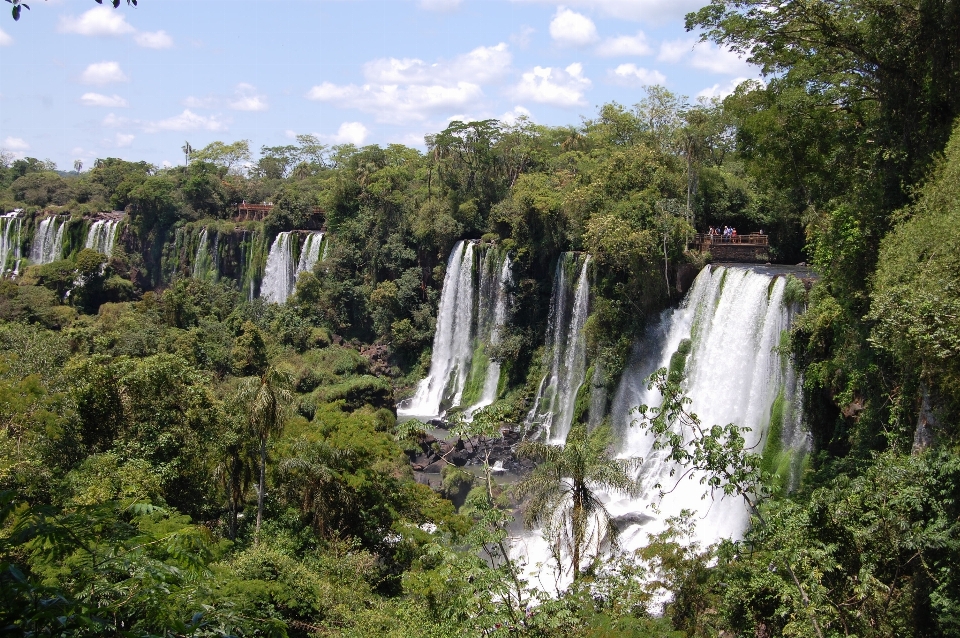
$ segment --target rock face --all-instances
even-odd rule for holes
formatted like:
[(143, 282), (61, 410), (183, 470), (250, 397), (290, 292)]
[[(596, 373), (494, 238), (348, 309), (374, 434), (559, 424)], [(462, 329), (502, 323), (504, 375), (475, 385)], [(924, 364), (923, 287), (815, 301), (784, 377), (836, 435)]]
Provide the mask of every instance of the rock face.
[(525, 459), (517, 459), (513, 450), (520, 441), (520, 433), (504, 429), (500, 438), (491, 440), (478, 438), (447, 440), (440, 439), (430, 434), (422, 434), (418, 439), (416, 448), (406, 451), (414, 471), (429, 474), (439, 474), (446, 465), (453, 465), (459, 467), (482, 465), (487, 460), (491, 466), (496, 465), (506, 471), (518, 474), (525, 473), (533, 468), (533, 463)]

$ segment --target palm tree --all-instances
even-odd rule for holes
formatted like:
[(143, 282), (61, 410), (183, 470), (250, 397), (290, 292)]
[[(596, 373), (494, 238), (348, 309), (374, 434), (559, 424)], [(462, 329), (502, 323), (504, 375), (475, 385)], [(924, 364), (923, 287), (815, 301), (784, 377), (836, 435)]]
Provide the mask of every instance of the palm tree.
[(75, 160), (73, 165), (76, 172), (78, 173), (82, 170), (83, 164), (82, 160), (78, 159), (76, 160)]
[(228, 537), (235, 540), (237, 530), (238, 508), (252, 482), (257, 464), (257, 450), (253, 449), (255, 443), (243, 426), (229, 429), (222, 436), (222, 457), (215, 469), (214, 475), (226, 493), (229, 506)]
[(249, 377), (242, 380), (239, 390), (240, 398), (247, 408), (247, 418), (251, 434), (255, 436), (259, 444), (259, 467), (258, 504), (255, 536), (258, 537), (263, 515), (265, 488), (265, 471), (268, 439), (272, 436), (278, 436), (282, 433), (293, 397), (291, 390), (293, 383), (289, 374), (270, 365), (261, 377)]
[(608, 540), (610, 548), (616, 547), (617, 531), (608, 512), (597, 496), (600, 490), (635, 495), (639, 487), (632, 475), (641, 463), (641, 459), (613, 459), (608, 450), (611, 440), (610, 429), (604, 425), (587, 434), (585, 426), (579, 425), (572, 429), (564, 445), (554, 445), (538, 442), (523, 442), (518, 449), (517, 455), (538, 461), (538, 465), (517, 487), (518, 496), (529, 499), (524, 517), (528, 527), (543, 526), (561, 571), (563, 567), (561, 560), (564, 553), (570, 556), (574, 581), (579, 579), (582, 563), (591, 545), (596, 545), (595, 559), (600, 556), (604, 540)]
[(185, 153), (185, 165), (189, 163), (189, 158), (194, 150), (188, 141), (185, 141), (185, 143), (181, 150)]
[(337, 505), (343, 506), (349, 502), (349, 495), (345, 493), (340, 482), (339, 470), (350, 461), (352, 455), (350, 451), (337, 449), (322, 441), (309, 441), (301, 439), (293, 446), (290, 457), (284, 460), (279, 467), (279, 478), (284, 487), (288, 500), (299, 502), (302, 514), (309, 516), (316, 531), (321, 537), (326, 536), (333, 512)]

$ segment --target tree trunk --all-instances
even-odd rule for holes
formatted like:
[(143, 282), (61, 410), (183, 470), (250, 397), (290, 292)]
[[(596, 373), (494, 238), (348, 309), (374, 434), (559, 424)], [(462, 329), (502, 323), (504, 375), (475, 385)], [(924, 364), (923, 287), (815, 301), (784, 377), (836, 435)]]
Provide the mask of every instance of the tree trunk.
[(262, 437), (260, 443), (260, 471), (258, 491), (258, 504), (256, 525), (255, 532), (255, 540), (259, 540), (259, 533), (262, 520), (264, 505), (265, 483), (266, 444), (267, 442), (266, 437)]

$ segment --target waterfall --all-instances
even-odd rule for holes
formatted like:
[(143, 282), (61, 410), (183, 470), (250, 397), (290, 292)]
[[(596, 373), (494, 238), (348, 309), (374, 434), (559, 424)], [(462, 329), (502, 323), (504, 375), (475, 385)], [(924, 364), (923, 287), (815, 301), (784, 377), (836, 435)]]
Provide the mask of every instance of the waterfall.
[[(653, 371), (686, 361), (684, 388), (691, 401), (687, 409), (698, 415), (704, 427), (733, 423), (751, 430), (744, 433), (746, 446), (761, 454), (770, 431), (779, 432), (779, 441), (795, 460), (809, 450), (809, 436), (803, 432), (798, 379), (789, 358), (776, 351), (783, 331), (788, 330), (795, 308), (784, 302), (785, 278), (736, 267), (708, 267), (701, 271), (680, 307), (668, 312), (637, 342), (613, 400), (610, 414), (619, 456), (643, 458), (638, 477), (643, 487), (641, 497), (631, 498), (616, 494), (599, 494), (621, 532), (618, 543), (626, 553), (648, 545), (648, 535), (664, 531), (667, 519), (687, 510), (693, 513), (695, 540), (704, 546), (724, 538), (741, 539), (749, 524), (749, 512), (741, 496), (724, 496), (721, 488), (712, 494), (696, 472), (684, 476), (666, 456), (666, 450), (654, 450), (654, 438), (632, 422), (639, 417), (633, 409), (639, 405), (657, 406), (661, 399), (656, 389), (648, 390), (646, 379)], [(537, 531), (522, 538), (514, 550), (526, 555), (529, 565), (550, 563), (549, 547)], [(562, 579), (549, 567), (544, 567), (540, 577)], [(781, 419), (777, 428), (770, 425), (774, 414)], [(667, 493), (661, 500), (658, 482)]]
[(43, 265), (61, 259), (62, 253), (64, 231), (67, 224), (65, 219), (57, 226), (58, 216), (50, 216), (40, 222), (35, 235), (31, 249), (30, 259), (32, 263)]
[(296, 280), (300, 273), (311, 270), (320, 257), (320, 252), (323, 241), (323, 233), (309, 233), (306, 237), (298, 261), (293, 262), (293, 248), (294, 238), (299, 234), (292, 232), (282, 232), (277, 235), (269, 251), (260, 293), (261, 297), (273, 303), (285, 303), (288, 297), (294, 293)]
[(314, 266), (320, 258), (320, 252), (324, 237), (323, 233), (316, 232), (314, 233), (309, 233), (302, 248), (295, 272), (296, 276), (303, 272), (312, 271)]
[(200, 279), (208, 279), (216, 282), (219, 277), (219, 232), (213, 231), (213, 245), (211, 250), (209, 233), (208, 228), (204, 226), (198, 238), (198, 243), (193, 262), (192, 277)]
[[(22, 219), (18, 210), (0, 216), (0, 253), (0, 276), (9, 272), (14, 276), (18, 276), (21, 259), (21, 239)], [(7, 263), (12, 258), (13, 262), (12, 266)]]
[(90, 227), (88, 231), (85, 243), (85, 248), (92, 249), (109, 257), (112, 256), (120, 221), (96, 220)]
[[(783, 299), (786, 280), (742, 268), (704, 268), (681, 307), (665, 315), (661, 324), (636, 346), (613, 401), (612, 420), (619, 435), (621, 455), (645, 459), (640, 474), (645, 493), (637, 500), (614, 498), (607, 507), (615, 517), (653, 515), (651, 504), (660, 508), (651, 522), (626, 527), (620, 541), (627, 550), (645, 545), (648, 533), (662, 530), (664, 521), (685, 509), (695, 512), (697, 539), (704, 545), (726, 538), (741, 539), (749, 523), (749, 513), (742, 498), (722, 495), (722, 490), (703, 498), (706, 489), (697, 475), (680, 480), (669, 473), (676, 467), (665, 458), (665, 451), (653, 449), (653, 437), (631, 422), (638, 416), (631, 409), (639, 404), (658, 405), (661, 399), (656, 389), (648, 390), (644, 379), (657, 368), (670, 366), (672, 358), (685, 340), (689, 340), (684, 387), (691, 400), (688, 410), (697, 414), (704, 426), (734, 424), (751, 429), (744, 434), (747, 447), (760, 454), (765, 446), (775, 401), (783, 396), (783, 425), (778, 430), (788, 446), (802, 449), (805, 436), (802, 432), (797, 380), (789, 358), (776, 352), (782, 332), (789, 329), (793, 309)], [(670, 494), (660, 500), (657, 482)]]
[(573, 421), (577, 394), (585, 379), (586, 373), (586, 344), (583, 330), (589, 311), (589, 291), (588, 269), (591, 257), (582, 253), (564, 253), (558, 261), (555, 272), (551, 298), (545, 349), (546, 355), (550, 357), (550, 368), (541, 381), (533, 406), (527, 418), (527, 425), (541, 425), (551, 443), (561, 443), (565, 440)]
[(261, 286), (261, 297), (272, 303), (285, 303), (292, 290), (295, 280), (294, 265), (292, 259), (291, 232), (282, 232), (277, 235), (270, 249)]
[[(489, 358), (488, 349), (499, 342), (499, 334), (509, 312), (509, 288), (512, 265), (507, 255), (497, 247), (460, 240), (449, 257), (441, 294), (429, 374), (419, 384), (415, 395), (400, 405), (397, 412), (407, 415), (426, 417), (440, 416), (450, 409), (468, 406), (467, 415), (495, 400), (499, 383), (500, 365)], [(475, 262), (479, 252), (479, 265)]]

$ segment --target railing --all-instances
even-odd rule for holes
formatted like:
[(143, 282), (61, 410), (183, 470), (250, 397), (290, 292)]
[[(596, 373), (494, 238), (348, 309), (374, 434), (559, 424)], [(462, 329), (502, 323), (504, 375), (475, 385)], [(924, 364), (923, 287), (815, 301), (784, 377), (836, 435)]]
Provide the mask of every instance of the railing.
[(765, 246), (769, 244), (769, 239), (768, 235), (756, 233), (745, 235), (713, 235), (701, 233), (696, 235), (693, 241), (694, 244), (704, 246), (715, 244), (740, 244), (761, 246)]
[[(237, 215), (235, 221), (261, 221), (273, 208), (274, 204), (249, 204), (244, 202), (238, 205)], [(312, 210), (314, 215), (324, 215), (324, 211), (320, 207), (314, 206)]]

